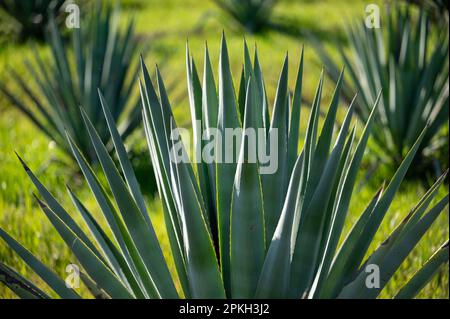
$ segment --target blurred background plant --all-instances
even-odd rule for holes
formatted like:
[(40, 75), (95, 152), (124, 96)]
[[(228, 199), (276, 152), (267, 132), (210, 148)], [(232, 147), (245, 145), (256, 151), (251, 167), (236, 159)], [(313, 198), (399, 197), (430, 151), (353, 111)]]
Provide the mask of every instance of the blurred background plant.
[(219, 7), (246, 31), (252, 34), (261, 32), (269, 27), (272, 12), (277, 0), (213, 0)]
[[(138, 59), (138, 47), (134, 37), (134, 21), (129, 21), (124, 29), (120, 27), (120, 11), (118, 7), (113, 7), (105, 1), (96, 1), (83, 9), (88, 12), (80, 23), (80, 28), (72, 28), (69, 41), (64, 41), (62, 27), (59, 29), (54, 19), (50, 19), (48, 32), (46, 36), (51, 49), (51, 59), (46, 60), (37, 52), (33, 52), (32, 62), (28, 59), (24, 61), (25, 73), (20, 74), (11, 68), (7, 71), (10, 76), (7, 82), (4, 78), (0, 83), (0, 89), (13, 105), (17, 108), (45, 134), (67, 153), (69, 149), (65, 135), (66, 130), (72, 135), (87, 158), (93, 160), (94, 151), (86, 139), (86, 132), (83, 128), (80, 107), (84, 109), (97, 128), (103, 142), (108, 145), (110, 139), (104, 119), (101, 115), (101, 106), (97, 96), (97, 90), (101, 89), (110, 105), (114, 119), (121, 123), (120, 134), (125, 140), (138, 125), (139, 115), (139, 98), (135, 95), (136, 69), (132, 64)], [(17, 91), (10, 89), (13, 83)]]
[[(42, 40), (44, 39), (44, 31), (52, 15), (56, 19), (57, 19), (66, 0), (27, 0), (23, 1), (11, 0), (0, 0), (0, 25), (3, 30), (8, 30), (21, 41), (31, 38)], [(8, 19), (13, 25), (8, 25)]]
[(447, 0), (406, 0), (406, 2), (417, 6), (426, 10), (430, 13), (434, 20), (440, 20), (444, 19), (448, 20), (449, 16), (449, 12), (450, 2)]
[[(378, 92), (382, 89), (383, 95), (379, 116), (374, 133), (379, 157), (394, 164), (400, 163), (428, 121), (430, 127), (416, 159), (416, 173), (433, 168), (439, 172), (439, 164), (436, 160), (436, 152), (448, 144), (448, 136), (440, 134), (448, 121), (449, 108), (448, 104), (449, 100), (448, 59), (449, 41), (448, 32), (439, 26), (430, 24), (426, 12), (422, 9), (418, 13), (409, 7), (397, 6), (392, 7), (388, 6), (382, 20), (381, 29), (366, 27), (364, 20), (348, 26), (349, 53), (341, 47), (339, 52), (341, 61), (345, 63), (350, 80), (343, 90), (345, 99), (350, 100), (353, 92), (358, 90), (357, 111), (362, 122), (366, 121)], [(331, 77), (337, 79), (339, 70), (337, 65), (319, 43), (315, 41), (317, 50), (325, 64)]]

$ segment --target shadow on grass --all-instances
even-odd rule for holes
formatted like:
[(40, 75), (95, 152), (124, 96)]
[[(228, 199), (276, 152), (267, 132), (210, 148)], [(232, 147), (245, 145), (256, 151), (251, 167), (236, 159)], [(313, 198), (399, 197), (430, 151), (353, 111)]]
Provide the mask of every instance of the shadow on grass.
[(304, 38), (306, 39), (312, 36), (319, 40), (323, 43), (339, 43), (342, 45), (346, 45), (348, 42), (347, 37), (344, 31), (339, 28), (331, 30), (323, 27), (322, 28), (320, 24), (313, 21), (295, 19), (288, 17), (280, 16), (273, 19), (269, 24), (267, 30), (271, 30), (276, 31), (287, 36)]

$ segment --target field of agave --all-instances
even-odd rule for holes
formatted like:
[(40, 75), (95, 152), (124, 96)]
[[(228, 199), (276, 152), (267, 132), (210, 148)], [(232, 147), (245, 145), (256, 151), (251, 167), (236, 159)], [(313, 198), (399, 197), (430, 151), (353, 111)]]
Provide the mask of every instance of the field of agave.
[(0, 34), (0, 298), (281, 298), (285, 299), (314, 298), (449, 298), (448, 133), (449, 88), (448, 71), (448, 8), (440, 1), (400, 1), (387, 7), (387, 1), (371, 1), (380, 7), (381, 29), (370, 29), (365, 24), (367, 3), (363, 0), (339, 1), (247, 0), (165, 0), (84, 1), (73, 1), (80, 9), (79, 28), (69, 28), (65, 17), (73, 13), (64, 1), (29, 1), (29, 6), (0, 0), (0, 26), (7, 25)]

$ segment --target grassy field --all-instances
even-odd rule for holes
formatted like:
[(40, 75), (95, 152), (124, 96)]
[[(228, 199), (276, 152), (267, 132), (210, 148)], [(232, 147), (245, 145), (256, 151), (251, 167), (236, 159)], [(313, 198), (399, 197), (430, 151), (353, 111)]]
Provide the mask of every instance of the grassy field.
[[(67, 158), (27, 120), (9, 105), (5, 98), (0, 95), (0, 226), (16, 238), (46, 264), (65, 278), (65, 266), (76, 261), (38, 207), (33, 198), (35, 190), (14, 154), (16, 150), (49, 189), (73, 215), (77, 221), (81, 220), (76, 214), (65, 190), (65, 184), (69, 184), (92, 211), (99, 212), (85, 182), (73, 171), (75, 164)], [(235, 28), (217, 9), (211, 1), (185, 0), (130, 0), (123, 3), (126, 17), (135, 16), (139, 38), (149, 44), (149, 50), (146, 56), (147, 65), (152, 69), (154, 64), (160, 65), (175, 108), (175, 116), (181, 125), (187, 126), (190, 118), (187, 97), (185, 67), (185, 45), (187, 40), (200, 70), (203, 60), (204, 42), (208, 42), (213, 63), (217, 65), (219, 42), (222, 29), (226, 32), (235, 80), (241, 69), (243, 33)], [(275, 19), (294, 23), (299, 29), (314, 32), (332, 50), (335, 41), (343, 42), (343, 23), (364, 13), (365, 0), (340, 1), (284, 0), (275, 9)], [(290, 66), (290, 83), (292, 89), (301, 46), (305, 44), (304, 102), (311, 101), (322, 66), (307, 40), (301, 36), (292, 37), (274, 32), (268, 32), (256, 37), (245, 35), (249, 45), (257, 44), (265, 76), (269, 97), (272, 101), (279, 71), (285, 54), (289, 50)], [(392, 297), (405, 282), (449, 236), (448, 207), (446, 212), (439, 218), (391, 281), (382, 297)], [(424, 183), (409, 181), (404, 183), (382, 225), (376, 239), (377, 244), (388, 235), (425, 192)], [(380, 169), (376, 171), (371, 180), (355, 192), (346, 229), (351, 227), (382, 181), (391, 179), (392, 171)], [(35, 52), (29, 44), (0, 44), (0, 81), (7, 81), (5, 70), (7, 66), (26, 73), (21, 61)], [(447, 264), (418, 297), (422, 298), (449, 298), (449, 273)], [(162, 240), (166, 257), (170, 260), (160, 204), (151, 192), (147, 192), (146, 196), (152, 220), (158, 235)], [(13, 253), (1, 241), (0, 246), (0, 259), (33, 281), (40, 282), (39, 278)], [(327, 107), (333, 84), (328, 80), (325, 87), (323, 109)], [(0, 298), (13, 298), (13, 294), (3, 286), (0, 286)], [(303, 133), (308, 113), (308, 108), (302, 114)], [(152, 179), (151, 172), (144, 171), (143, 181)], [(438, 199), (448, 192), (448, 185), (441, 189)], [(61, 158), (70, 163), (68, 167), (60, 164)], [(46, 49), (38, 45), (38, 52), (45, 54)], [(135, 141), (139, 139), (142, 130), (138, 130)], [(364, 175), (362, 171), (360, 178), (363, 184)], [(137, 143), (137, 148), (141, 149), (141, 143)]]

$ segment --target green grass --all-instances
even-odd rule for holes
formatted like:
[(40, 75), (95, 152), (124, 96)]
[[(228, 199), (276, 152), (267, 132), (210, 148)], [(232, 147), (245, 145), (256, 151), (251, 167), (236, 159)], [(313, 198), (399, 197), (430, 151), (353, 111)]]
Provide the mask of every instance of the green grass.
[[(32, 196), (35, 191), (14, 154), (16, 150), (66, 208), (80, 221), (65, 191), (65, 184), (69, 184), (94, 213), (100, 213), (85, 183), (74, 171), (74, 167), (65, 166), (59, 162), (67, 159), (46, 138), (6, 102), (5, 98), (0, 95), (0, 225), (64, 278), (66, 265), (76, 261), (38, 207)], [(141, 39), (150, 42), (150, 49), (146, 57), (147, 66), (159, 63), (173, 102), (176, 106), (175, 115), (180, 125), (186, 125), (189, 121), (185, 66), (185, 45), (187, 37), (200, 72), (202, 68), (204, 41), (208, 41), (213, 64), (217, 66), (220, 35), (224, 29), (228, 41), (234, 78), (237, 79), (241, 68), (243, 33), (232, 26), (210, 1), (184, 0), (129, 0), (123, 2), (128, 16), (136, 13), (137, 30)], [(271, 32), (256, 36), (245, 36), (250, 46), (257, 43), (269, 95), (272, 102), (280, 67), (286, 51), (290, 53), (290, 88), (294, 85), (294, 77), (302, 44), (305, 44), (304, 98), (311, 102), (322, 66), (311, 46), (302, 36), (295, 38)], [(282, 21), (294, 21), (299, 28), (315, 32), (331, 49), (333, 41), (342, 39), (342, 26), (349, 18), (364, 14), (364, 0), (341, 1), (332, 0), (320, 1), (304, 1), (284, 0), (276, 8), (275, 17)], [(391, 297), (449, 235), (448, 212), (441, 216), (391, 281), (382, 297)], [(388, 235), (418, 200), (426, 189), (421, 183), (412, 181), (404, 183), (377, 235), (378, 243)], [(346, 230), (350, 228), (379, 185), (378, 181), (389, 180), (393, 172), (379, 169), (372, 178), (373, 182), (366, 184), (352, 199), (350, 214)], [(28, 45), (7, 44), (0, 46), (0, 79), (5, 80), (5, 67), (10, 66), (22, 72), (27, 72), (21, 65), (21, 61), (33, 53)], [(420, 294), (420, 298), (449, 298), (448, 264)], [(36, 275), (14, 254), (1, 241), (0, 246), (0, 259), (34, 281), (41, 283)], [(158, 237), (163, 238), (163, 248), (168, 247), (159, 200), (150, 195), (145, 195)], [(333, 86), (328, 79), (326, 83), (323, 107), (327, 105)], [(13, 294), (3, 286), (0, 286), (0, 298), (13, 298)], [(302, 113), (302, 124), (303, 132), (308, 115), (308, 111)], [(448, 185), (441, 190), (439, 198), (448, 192)], [(45, 54), (45, 48), (38, 46), (38, 51)]]

